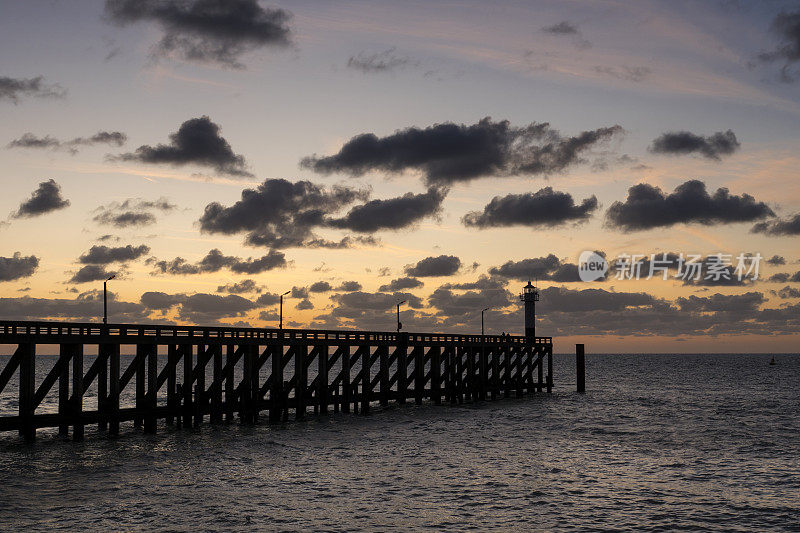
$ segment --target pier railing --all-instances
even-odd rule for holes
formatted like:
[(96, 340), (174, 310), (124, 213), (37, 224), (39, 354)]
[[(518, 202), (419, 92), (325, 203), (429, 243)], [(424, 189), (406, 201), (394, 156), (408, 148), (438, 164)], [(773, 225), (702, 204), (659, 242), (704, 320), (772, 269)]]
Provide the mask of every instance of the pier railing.
[[(83, 439), (85, 425), (97, 423), (99, 430), (117, 436), (121, 422), (129, 421), (149, 432), (155, 432), (159, 420), (182, 427), (196, 426), (208, 419), (211, 423), (231, 422), (237, 415), (242, 423), (254, 423), (265, 410), (271, 423), (287, 419), (290, 408), (298, 419), (313, 411), (368, 412), (372, 403), (406, 402), (461, 403), (552, 390), (552, 338), (545, 337), (327, 330), (276, 329), (159, 325), (0, 321), (0, 345), (17, 346), (0, 373), (0, 400), (14, 394), (19, 409), (16, 414), (0, 413), (0, 431), (17, 430), (25, 439), (33, 439), (37, 428), (58, 427), (61, 434)], [(59, 345), (57, 358), (38, 358), (45, 371), (37, 381), (37, 345)], [(5, 392), (15, 373), (19, 377), (17, 390)], [(84, 409), (85, 400), (96, 401), (97, 409)], [(51, 404), (53, 412), (41, 412), (43, 403)], [(57, 387), (57, 400), (48, 396)], [(87, 345), (97, 354), (85, 354)], [(130, 347), (131, 354), (126, 356), (124, 347)]]
[[(267, 328), (211, 327), (171, 325), (147, 325), (80, 323), (27, 321), (0, 321), (0, 338), (9, 339), (16, 336), (32, 336), (46, 344), (47, 339), (57, 337), (61, 339), (72, 337), (89, 338), (106, 336), (110, 338), (129, 340), (133, 338), (153, 337), (170, 339), (180, 337), (190, 338), (271, 340), (284, 339), (320, 340), (335, 341), (396, 342), (401, 337), (412, 343), (448, 342), (462, 343), (511, 344), (525, 344), (531, 342), (529, 338), (522, 336), (515, 336), (433, 333), (408, 333), (342, 330), (276, 329)], [(532, 341), (539, 344), (552, 344), (552, 337), (537, 337)]]

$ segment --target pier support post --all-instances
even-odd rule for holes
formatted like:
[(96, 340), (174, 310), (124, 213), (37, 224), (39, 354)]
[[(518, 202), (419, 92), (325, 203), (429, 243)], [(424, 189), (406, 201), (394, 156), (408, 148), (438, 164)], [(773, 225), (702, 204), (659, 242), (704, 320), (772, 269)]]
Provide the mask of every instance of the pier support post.
[(395, 350), (396, 356), (396, 367), (397, 383), (396, 387), (397, 391), (397, 402), (400, 404), (406, 404), (407, 386), (408, 377), (407, 372), (407, 353), (408, 333), (400, 333), (398, 336), (398, 343)]
[(425, 360), (424, 347), (417, 345), (412, 352), (412, 357), (415, 363), (414, 370), (414, 392), (415, 404), (419, 405), (422, 404), (424, 395), (425, 375), (424, 366), (425, 368)]
[(388, 406), (390, 396), (389, 385), (390, 381), (389, 370), (389, 350), (388, 345), (379, 346), (378, 350), (380, 350), (379, 357), (379, 367), (380, 377), (379, 381), (380, 393), (380, 406)]
[[(226, 349), (225, 364), (227, 369), (227, 373), (225, 377), (225, 399), (224, 403), (225, 409), (225, 420), (227, 424), (234, 420), (235, 402), (234, 370), (235, 366), (233, 362), (236, 357), (236, 346), (232, 344), (227, 344)], [(267, 347), (273, 350), (272, 357), (275, 358), (275, 350), (271, 347)]]
[(19, 401), (18, 405), (19, 413), (19, 435), (27, 441), (31, 441), (35, 439), (35, 427), (33, 417), (35, 408), (34, 406), (35, 384), (35, 344), (31, 343), (19, 344), (21, 355), (19, 370)]
[(501, 354), (500, 345), (496, 343), (490, 348), (491, 366), (492, 370), (491, 387), (491, 399), (494, 400), (499, 396), (501, 387), (500, 370), (500, 364), (499, 359)]
[(197, 349), (195, 390), (193, 410), (194, 414), (194, 427), (198, 427), (203, 423), (206, 406), (206, 391), (205, 386), (206, 366), (208, 361), (207, 350), (210, 348), (206, 345), (200, 344)]
[(58, 405), (58, 411), (61, 422), (59, 425), (59, 435), (63, 437), (67, 436), (69, 431), (67, 421), (69, 410), (69, 359), (72, 353), (71, 349), (71, 345), (65, 344), (60, 344), (60, 357), (67, 360), (67, 364), (64, 365), (62, 371), (59, 376), (59, 383), (58, 392), (59, 396)]
[(431, 393), (432, 399), (435, 405), (441, 405), (441, 354), (439, 346), (430, 347), (431, 363)]
[(178, 350), (178, 346), (171, 343), (168, 347), (168, 365), (169, 371), (167, 377), (167, 409), (168, 413), (166, 417), (166, 425), (174, 425), (174, 414), (177, 407), (178, 401), (176, 393), (177, 375), (177, 362), (180, 356)]
[(547, 392), (550, 393), (552, 392), (553, 384), (553, 361), (552, 346), (547, 351), (548, 374), (547, 375)]
[(306, 412), (307, 373), (306, 361), (308, 354), (308, 346), (305, 344), (294, 346), (295, 370), (295, 418), (298, 420), (304, 419)]
[(537, 370), (538, 374), (537, 376), (538, 380), (537, 385), (537, 391), (542, 393), (543, 389), (544, 375), (543, 369), (544, 361), (544, 356), (543, 349), (539, 348), (537, 351)]
[(144, 417), (144, 433), (156, 433), (157, 423), (156, 413), (157, 403), (157, 386), (158, 364), (158, 354), (157, 345), (148, 345), (147, 364), (147, 389), (145, 405), (148, 414)]
[(341, 411), (344, 413), (350, 413), (351, 393), (351, 359), (350, 346), (346, 345), (342, 346), (341, 373), (341, 384), (342, 388), (341, 403)]
[(110, 346), (108, 365), (109, 367), (109, 394), (107, 403), (109, 418), (108, 432), (109, 436), (119, 436), (119, 430), (120, 389), (120, 347), (117, 343)]
[(182, 388), (183, 399), (182, 420), (182, 427), (187, 429), (192, 427), (192, 385), (193, 355), (193, 346), (190, 344), (186, 344), (183, 355), (184, 365), (184, 374)]
[(141, 428), (143, 423), (143, 418), (141, 414), (145, 407), (146, 381), (146, 368), (147, 346), (142, 344), (137, 344), (136, 350), (136, 354), (135, 389), (135, 406), (137, 413), (134, 422), (134, 428)]
[(365, 415), (368, 414), (369, 410), (371, 395), (371, 382), (370, 363), (371, 355), (369, 347), (364, 347), (362, 354), (361, 368), (362, 372), (361, 413)]
[(576, 391), (580, 393), (585, 393), (585, 363), (584, 344), (576, 344)]
[(84, 437), (84, 425), (82, 417), (83, 396), (84, 392), (83, 381), (83, 344), (75, 344), (72, 356), (72, 392), (70, 412), (74, 420), (73, 425), (73, 441), (82, 441)]
[(467, 378), (465, 392), (465, 401), (474, 402), (478, 392), (476, 380), (475, 363), (475, 354), (474, 347), (470, 346), (465, 349), (464, 352), (467, 358), (466, 366), (467, 370)]
[(317, 357), (318, 368), (317, 383), (317, 403), (321, 414), (325, 414), (328, 412), (329, 400), (329, 377), (328, 373), (329, 355), (329, 345), (323, 344), (317, 347), (318, 354)]
[(452, 404), (456, 404), (456, 368), (455, 355), (451, 347), (447, 346), (444, 350), (443, 356), (444, 366), (444, 396), (445, 402)]
[(243, 368), (242, 381), (240, 387), (240, 424), (249, 424), (253, 422), (252, 413), (252, 391), (251, 389), (253, 380), (254, 362), (250, 345), (243, 345)]
[(485, 341), (482, 336), (482, 341), (479, 356), (479, 400), (485, 401), (487, 398), (489, 380), (487, 355), (486, 352)]
[(283, 344), (273, 346), (272, 361), (272, 368), (271, 377), (272, 381), (270, 391), (270, 400), (269, 423), (277, 423), (281, 421), (283, 409), (283, 360)]
[(108, 426), (107, 422), (108, 410), (108, 355), (111, 348), (109, 344), (105, 343), (98, 346), (98, 358), (102, 359), (102, 363), (99, 367), (97, 377), (97, 397), (98, 413), (100, 417), (98, 424), (98, 431), (102, 432), (107, 430)]
[(535, 362), (535, 348), (528, 344), (525, 349), (525, 359), (526, 365), (524, 378), (525, 380), (525, 388), (527, 393), (535, 392), (535, 388), (533, 384), (533, 369)]
[(513, 350), (510, 344), (506, 343), (503, 344), (503, 362), (501, 366), (501, 370), (503, 389), (503, 396), (508, 399), (511, 395), (511, 389), (513, 385), (512, 381), (513, 379), (512, 371), (513, 361)]
[(213, 357), (213, 365), (212, 378), (213, 386), (211, 404), (211, 412), (210, 419), (211, 423), (218, 423), (222, 422), (222, 372), (223, 366), (222, 345), (215, 345), (213, 348), (214, 352)]

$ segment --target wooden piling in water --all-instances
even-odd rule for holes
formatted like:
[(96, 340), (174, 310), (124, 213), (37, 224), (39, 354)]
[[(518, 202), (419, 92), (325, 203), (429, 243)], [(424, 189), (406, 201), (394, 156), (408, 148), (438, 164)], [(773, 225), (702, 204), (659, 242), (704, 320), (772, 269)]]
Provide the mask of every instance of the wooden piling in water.
[(584, 344), (576, 344), (576, 391), (580, 393), (585, 393), (585, 363)]

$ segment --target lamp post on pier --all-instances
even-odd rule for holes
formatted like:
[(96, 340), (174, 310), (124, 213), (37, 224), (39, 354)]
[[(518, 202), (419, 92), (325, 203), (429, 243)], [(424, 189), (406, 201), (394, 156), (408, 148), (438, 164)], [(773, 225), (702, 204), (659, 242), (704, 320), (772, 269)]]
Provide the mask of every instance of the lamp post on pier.
[(491, 307), (487, 307), (481, 311), (481, 334), (482, 338), (484, 335), (484, 315), (485, 311), (487, 311), (491, 309)]
[(103, 324), (106, 325), (107, 323), (107, 282), (115, 278), (115, 274), (112, 274), (108, 279), (104, 281), (103, 288), (103, 303), (104, 307)]
[(290, 294), (291, 290), (280, 295), (280, 301), (279, 322), (279, 329), (282, 329), (283, 307), (283, 302), (284, 296)]
[(406, 302), (406, 300), (404, 300), (397, 303), (397, 332), (399, 333), (402, 328), (402, 324), (400, 320), (400, 305)]

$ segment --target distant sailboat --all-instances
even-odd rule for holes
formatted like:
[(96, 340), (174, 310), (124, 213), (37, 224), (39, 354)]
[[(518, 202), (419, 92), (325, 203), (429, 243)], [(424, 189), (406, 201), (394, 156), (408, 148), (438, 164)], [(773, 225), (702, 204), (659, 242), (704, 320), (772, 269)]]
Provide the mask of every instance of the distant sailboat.
[(769, 364), (770, 365), (776, 365), (776, 361), (774, 356), (773, 355)]

